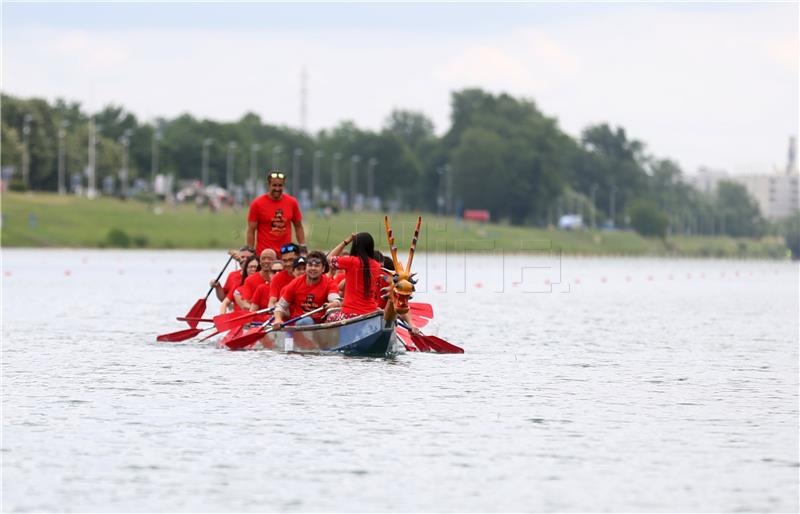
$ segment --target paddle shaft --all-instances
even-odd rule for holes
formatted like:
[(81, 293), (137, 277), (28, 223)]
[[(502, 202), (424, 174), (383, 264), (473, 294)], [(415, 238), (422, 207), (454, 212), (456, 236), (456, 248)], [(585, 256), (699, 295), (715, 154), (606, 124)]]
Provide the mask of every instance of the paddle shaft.
[[(230, 255), (228, 260), (224, 266), (221, 270), (217, 277), (212, 284), (214, 284), (218, 283), (234, 256)], [(206, 302), (211, 293), (214, 289), (214, 285), (212, 285), (205, 296), (205, 297)]]

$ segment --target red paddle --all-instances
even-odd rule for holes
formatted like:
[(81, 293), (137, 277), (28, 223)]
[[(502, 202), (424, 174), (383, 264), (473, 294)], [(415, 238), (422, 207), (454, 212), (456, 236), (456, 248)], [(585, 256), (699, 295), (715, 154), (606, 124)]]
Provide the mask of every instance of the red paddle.
[[(214, 288), (213, 284), (209, 289), (205, 297), (198, 300), (195, 303), (184, 317), (187, 318), (202, 318), (205, 312), (207, 300)], [(214, 283), (218, 282), (233, 258), (233, 255), (231, 255), (215, 280)], [(191, 328), (196, 328), (198, 321), (191, 320), (185, 320)]]
[(274, 309), (274, 307), (251, 312), (249, 311), (236, 311), (229, 313), (218, 315), (213, 318), (213, 322), (219, 332), (225, 331), (235, 326), (245, 323), (262, 314), (271, 313)]
[(325, 309), (328, 306), (324, 305), (323, 306), (281, 323), (277, 328), (272, 328), (266, 331), (262, 330), (269, 324), (269, 321), (252, 331), (244, 335), (232, 339), (223, 343), (229, 350), (240, 350), (254, 343), (264, 336), (264, 335), (284, 327), (287, 325), (317, 313)]
[(408, 304), (412, 315), (416, 315), (430, 319), (434, 319), (433, 309), (431, 304), (418, 302), (409, 302)]
[(427, 347), (439, 353), (464, 353), (463, 349), (444, 340), (435, 336), (427, 335), (414, 335), (411, 331), (410, 327), (404, 322), (399, 319), (397, 324), (407, 329), (411, 334), (412, 340), (417, 347), (422, 351), (430, 351), (428, 350), (423, 350), (422, 347)]
[(204, 330), (197, 328), (190, 328), (183, 330), (165, 334), (158, 335), (156, 340), (160, 342), (180, 342), (194, 337)]

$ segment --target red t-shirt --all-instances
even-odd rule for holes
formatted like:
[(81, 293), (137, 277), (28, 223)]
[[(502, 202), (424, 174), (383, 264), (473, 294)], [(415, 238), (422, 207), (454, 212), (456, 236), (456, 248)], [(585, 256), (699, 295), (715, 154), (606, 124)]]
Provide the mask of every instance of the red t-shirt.
[[(337, 294), (337, 288), (328, 277), (323, 275), (316, 284), (309, 285), (306, 280), (307, 276), (301, 276), (296, 278), (283, 288), (280, 298), (288, 302), (290, 306), (290, 311), (289, 318), (293, 318), (314, 310), (323, 305), (327, 300), (328, 294)], [(316, 323), (320, 322), (325, 313), (323, 310), (312, 316)]]
[(268, 307), (270, 295), (270, 283), (266, 282), (257, 287), (251, 296), (249, 300), (251, 304), (255, 304), (257, 307), (257, 311)]
[(223, 293), (227, 296), (235, 289), (241, 284), (241, 277), (242, 273), (241, 269), (230, 272), (227, 277), (225, 282), (223, 286)]
[(338, 256), (331, 259), (331, 263), (334, 267), (345, 271), (345, 277), (346, 283), (342, 311), (346, 314), (364, 314), (372, 312), (378, 309), (375, 299), (378, 279), (382, 273), (380, 264), (372, 258), (368, 260), (370, 272), (371, 282), (368, 294), (364, 295), (363, 267), (360, 258), (353, 256)]
[(241, 290), (242, 298), (249, 301), (257, 288), (261, 285), (267, 282), (261, 275), (259, 272), (252, 274), (246, 278)]
[(289, 270), (284, 270), (272, 277), (270, 285), (270, 297), (274, 297), (277, 299), (279, 299), (281, 295), (281, 290), (287, 285), (295, 278)]
[(269, 194), (264, 194), (255, 199), (250, 206), (248, 216), (248, 222), (257, 222), (256, 243), (256, 255), (260, 255), (264, 249), (271, 248), (279, 254), (280, 246), (291, 242), (291, 229), (293, 222), (302, 222), (302, 215), (297, 200), (291, 195), (283, 194), (279, 200), (273, 200)]
[(375, 300), (379, 308), (384, 309), (388, 302), (388, 298), (383, 298), (382, 289), (386, 287), (391, 283), (392, 279), (390, 275), (383, 273), (378, 277), (377, 284)]

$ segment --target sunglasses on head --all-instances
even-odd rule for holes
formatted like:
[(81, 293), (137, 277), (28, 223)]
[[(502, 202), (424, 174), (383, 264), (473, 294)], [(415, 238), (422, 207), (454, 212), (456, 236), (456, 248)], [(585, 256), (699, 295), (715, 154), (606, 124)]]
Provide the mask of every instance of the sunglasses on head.
[(268, 270), (273, 273), (277, 273), (283, 270), (281, 269), (283, 268), (272, 268)]
[(285, 179), (285, 174), (281, 172), (271, 172), (268, 174), (268, 178), (272, 178)]
[(295, 252), (299, 249), (298, 248), (297, 246), (293, 244), (287, 244), (282, 246), (281, 245), (280, 251), (282, 254), (286, 253)]

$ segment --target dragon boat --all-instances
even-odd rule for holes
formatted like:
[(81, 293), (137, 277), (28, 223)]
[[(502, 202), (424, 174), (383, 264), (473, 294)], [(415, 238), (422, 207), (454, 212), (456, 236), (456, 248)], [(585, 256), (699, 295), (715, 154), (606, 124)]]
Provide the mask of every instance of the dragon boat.
[[(179, 342), (194, 338), (202, 333), (216, 328), (217, 332), (203, 338), (205, 340), (222, 332), (230, 331), (216, 344), (229, 350), (251, 350), (264, 349), (305, 353), (340, 353), (348, 355), (389, 356), (408, 351), (447, 353), (464, 353), (463, 349), (433, 335), (414, 334), (401, 318), (411, 311), (411, 318), (417, 326), (422, 326), (434, 316), (430, 304), (409, 303), (416, 284), (411, 268), (421, 226), (422, 218), (418, 217), (406, 264), (401, 263), (397, 256), (397, 249), (388, 217), (384, 217), (386, 233), (394, 266), (394, 271), (383, 269), (393, 277), (384, 291), (387, 302), (383, 309), (340, 321), (311, 325), (291, 326), (298, 320), (319, 312), (324, 306), (285, 322), (279, 327), (269, 329), (267, 323), (251, 325), (245, 324), (268, 310), (242, 314), (228, 313), (209, 319), (202, 318), (211, 288), (205, 297), (197, 301), (187, 315), (177, 319), (189, 324), (190, 328), (158, 336), (155, 340), (163, 342)], [(196, 327), (201, 322), (214, 322), (213, 326), (203, 329)]]
[[(347, 355), (374, 356), (390, 356), (405, 352), (405, 345), (397, 336), (394, 322), (387, 324), (384, 319), (384, 311), (375, 312), (344, 320), (334, 322), (300, 326), (286, 326), (280, 330), (266, 333), (256, 341), (240, 349), (247, 350), (257, 350), (264, 349), (287, 352), (324, 354), (325, 353), (341, 353)], [(259, 326), (227, 335), (217, 345), (227, 349), (229, 341), (253, 331), (259, 331)]]

